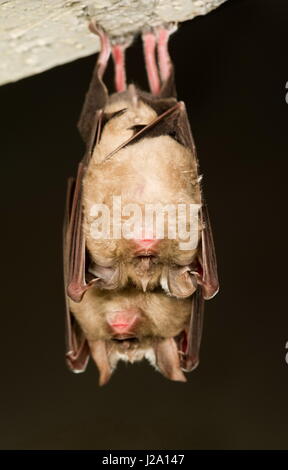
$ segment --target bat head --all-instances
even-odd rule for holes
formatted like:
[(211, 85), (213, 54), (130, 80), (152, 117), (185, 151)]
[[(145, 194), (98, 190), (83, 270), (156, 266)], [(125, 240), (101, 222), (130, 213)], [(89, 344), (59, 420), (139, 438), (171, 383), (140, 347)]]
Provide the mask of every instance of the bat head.
[(120, 359), (132, 363), (145, 358), (167, 377), (173, 380), (185, 380), (181, 371), (175, 338), (187, 326), (191, 311), (191, 299), (177, 299), (166, 295), (160, 290), (144, 293), (131, 287), (117, 291), (103, 290), (92, 288), (87, 291), (80, 303), (70, 302), (70, 307), (72, 312), (88, 340), (92, 356), (99, 370), (101, 383), (106, 383)]
[[(123, 288), (130, 282), (145, 292), (152, 290), (161, 285), (161, 286), (168, 295), (172, 295), (179, 298), (183, 298), (191, 296), (196, 289), (197, 285), (196, 277), (192, 273), (199, 270), (197, 255), (197, 250), (185, 257), (184, 256), (176, 261), (170, 249), (174, 247), (172, 242), (165, 240), (156, 240), (157, 244), (157, 249), (149, 251), (135, 251), (134, 244), (130, 243), (130, 247), (126, 242), (123, 252), (123, 257), (117, 261), (111, 260), (111, 265), (107, 266), (107, 259), (97, 259), (98, 263), (106, 264), (106, 266), (92, 262), (89, 267), (89, 271), (94, 277), (99, 278), (98, 287), (105, 289)], [(121, 241), (118, 246), (121, 250)], [(137, 241), (139, 248), (139, 241)]]

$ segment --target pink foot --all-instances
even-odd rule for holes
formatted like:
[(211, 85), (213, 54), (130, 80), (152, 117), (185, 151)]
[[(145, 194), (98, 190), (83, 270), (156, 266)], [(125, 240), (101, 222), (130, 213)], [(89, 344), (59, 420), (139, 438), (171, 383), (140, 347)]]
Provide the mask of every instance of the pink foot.
[(106, 69), (111, 52), (111, 48), (109, 39), (108, 35), (104, 32), (102, 28), (95, 23), (96, 22), (91, 21), (89, 25), (89, 28), (91, 32), (99, 36), (100, 42), (100, 51), (97, 62), (98, 68), (98, 74), (100, 78), (102, 78)]
[(171, 61), (168, 49), (168, 43), (170, 35), (175, 31), (175, 28), (166, 29), (164, 28), (159, 28), (157, 31), (157, 35), (158, 59), (161, 79), (163, 83), (168, 79), (171, 73), (172, 64)]
[(121, 92), (125, 90), (127, 86), (126, 83), (125, 59), (125, 46), (120, 44), (117, 44), (112, 47), (112, 53), (114, 62), (115, 70), (115, 87), (117, 92)]
[(156, 39), (153, 33), (149, 32), (142, 35), (143, 41), (145, 61), (148, 78), (150, 89), (153, 95), (157, 95), (160, 91), (160, 81), (156, 61), (155, 55)]

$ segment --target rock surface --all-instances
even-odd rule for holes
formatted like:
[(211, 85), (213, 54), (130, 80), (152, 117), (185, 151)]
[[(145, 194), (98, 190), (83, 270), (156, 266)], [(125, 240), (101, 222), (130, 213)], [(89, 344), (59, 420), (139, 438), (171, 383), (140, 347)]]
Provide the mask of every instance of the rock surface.
[(50, 68), (97, 52), (99, 47), (98, 38), (88, 31), (87, 23), (92, 16), (104, 27), (111, 37), (135, 35), (145, 27), (155, 26), (168, 22), (174, 21), (181, 22), (207, 13), (227, 0), (78, 0), (0, 0), (0, 84), (11, 82), (41, 72)]

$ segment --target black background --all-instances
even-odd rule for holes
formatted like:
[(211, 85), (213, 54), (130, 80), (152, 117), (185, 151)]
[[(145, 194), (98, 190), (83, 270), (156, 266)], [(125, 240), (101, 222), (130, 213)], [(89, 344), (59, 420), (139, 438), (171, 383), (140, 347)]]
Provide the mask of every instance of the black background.
[[(175, 64), (178, 95), (187, 104), (198, 152), (217, 250), (221, 291), (206, 307), (201, 362), (197, 370), (189, 375), (187, 384), (169, 382), (145, 363), (132, 366), (120, 365), (107, 386), (99, 389), (97, 369), (91, 361), (85, 374), (75, 375), (67, 371), (64, 360), (64, 305), (62, 273), (62, 227), (67, 177), (74, 174), (84, 149), (76, 125), (96, 57), (89, 57), (1, 88), (1, 199), (2, 221), (1, 263), (2, 267), (1, 324), (0, 449), (174, 449), (268, 449), (287, 448), (288, 365), (285, 361), (288, 327), (286, 299), (285, 228), (286, 224), (287, 156), (286, 129), (288, 106), (285, 101), (285, 85), (288, 80), (287, 59), (287, 28), (288, 6), (286, 0), (230, 0), (210, 14), (182, 24), (170, 43), (170, 51)], [(147, 88), (140, 40), (136, 40), (127, 55), (128, 77), (142, 87)], [(110, 66), (105, 81), (111, 84), (113, 70)]]

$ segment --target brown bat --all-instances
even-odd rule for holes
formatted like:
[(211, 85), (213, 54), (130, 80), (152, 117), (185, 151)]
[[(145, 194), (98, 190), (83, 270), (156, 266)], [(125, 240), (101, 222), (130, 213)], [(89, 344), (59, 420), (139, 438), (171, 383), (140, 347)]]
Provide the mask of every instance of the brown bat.
[[(86, 144), (86, 153), (79, 165), (77, 177), (69, 181), (64, 236), (64, 266), (67, 312), (67, 358), (70, 368), (75, 371), (84, 371), (89, 357), (88, 331), (84, 332), (78, 315), (90, 297), (96, 298), (93, 304), (96, 312), (101, 288), (104, 295), (121, 295), (129, 285), (128, 300), (134, 299), (133, 289), (140, 289), (155, 298), (159, 296), (159, 307), (169, 301), (169, 319), (173, 317), (173, 301), (187, 298), (191, 309), (189, 322), (182, 320), (182, 328), (170, 337), (170, 346), (173, 337), (179, 333), (177, 346), (182, 370), (190, 371), (197, 365), (201, 334), (204, 299), (212, 298), (219, 290), (215, 252), (207, 208), (200, 185), (196, 152), (184, 104), (176, 100), (173, 70), (167, 47), (170, 31), (162, 28), (155, 33), (143, 33), (145, 59), (151, 93), (144, 92), (131, 85), (126, 89), (124, 58), (125, 45), (115, 44), (112, 49), (116, 73), (115, 81), (117, 93), (109, 96), (102, 79), (111, 51), (108, 36), (92, 22), (89, 28), (101, 38), (101, 49), (79, 123), (79, 130)], [(109, 236), (99, 238), (97, 233), (98, 223), (96, 206), (104, 207), (110, 212), (114, 207), (114, 195), (121, 197), (121, 203), (127, 208), (132, 203), (141, 209), (159, 204), (172, 209), (171, 219), (165, 220), (165, 236), (143, 237), (143, 222), (133, 238), (114, 236), (127, 218), (127, 213), (121, 213), (114, 228), (109, 220), (105, 233), (109, 232)], [(195, 231), (196, 243), (192, 248), (181, 249), (181, 236), (168, 237), (167, 232), (177, 217), (173, 209), (178, 204), (184, 206), (193, 205), (199, 208), (196, 230), (192, 221), (184, 218), (185, 234)], [(152, 334), (147, 324), (147, 335), (137, 337), (138, 344), (137, 349), (142, 351), (147, 340), (151, 348), (155, 337), (165, 350), (163, 341), (169, 341), (165, 331), (159, 336)], [(158, 48), (159, 76), (155, 56), (156, 43)], [(141, 309), (141, 300), (137, 299), (133, 308)], [(147, 319), (151, 318), (151, 311), (143, 309)], [(70, 312), (70, 308), (75, 314), (80, 326)], [(167, 295), (157, 291), (161, 286)], [(78, 301), (80, 311), (75, 306)], [(109, 313), (108, 304), (105, 312)], [(93, 348), (89, 342), (94, 357)]]
[(178, 352), (178, 348), (182, 337), (188, 331), (191, 312), (191, 298), (179, 299), (166, 295), (161, 288), (150, 292), (142, 292), (134, 287), (128, 287), (121, 290), (103, 290), (95, 287), (88, 290), (80, 303), (69, 300), (69, 306), (88, 342), (91, 354), (99, 370), (100, 376), (99, 381), (101, 385), (105, 384), (109, 379), (119, 360), (127, 361), (131, 363), (146, 358), (154, 367), (171, 380), (187, 381), (181, 369), (181, 362)]

